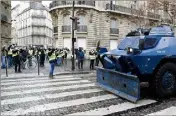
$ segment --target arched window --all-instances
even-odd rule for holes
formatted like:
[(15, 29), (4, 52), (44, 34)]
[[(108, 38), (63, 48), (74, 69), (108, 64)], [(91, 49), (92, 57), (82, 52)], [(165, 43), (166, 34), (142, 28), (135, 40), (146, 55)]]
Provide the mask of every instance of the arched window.
[(115, 19), (111, 19), (110, 26), (112, 28), (118, 28), (118, 21)]
[(86, 19), (84, 15), (79, 15), (78, 18), (79, 16), (79, 20), (80, 24), (78, 25), (86, 25), (87, 23), (86, 24)]
[(65, 15), (63, 18), (63, 25), (71, 25), (71, 20), (69, 15)]

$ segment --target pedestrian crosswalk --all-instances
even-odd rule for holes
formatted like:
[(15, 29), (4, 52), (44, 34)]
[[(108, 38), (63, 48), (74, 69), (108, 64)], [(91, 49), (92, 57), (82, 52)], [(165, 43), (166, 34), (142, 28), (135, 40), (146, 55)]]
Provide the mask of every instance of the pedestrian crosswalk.
[(51, 113), (54, 113), (60, 115), (105, 115), (123, 111), (143, 106), (151, 104), (158, 102), (157, 101), (149, 99), (140, 100), (139, 102), (135, 104), (122, 99), (115, 95), (111, 94), (96, 86), (96, 84), (88, 80), (83, 79), (78, 76), (67, 75), (65, 76), (56, 76), (55, 79), (50, 79), (47, 77), (41, 77), (43, 76), (37, 77), (26, 78), (21, 77), (21, 78), (17, 77), (6, 79), (1, 79), (1, 115), (22, 115), (39, 113), (40, 114), (50, 111), (51, 115), (55, 115)]

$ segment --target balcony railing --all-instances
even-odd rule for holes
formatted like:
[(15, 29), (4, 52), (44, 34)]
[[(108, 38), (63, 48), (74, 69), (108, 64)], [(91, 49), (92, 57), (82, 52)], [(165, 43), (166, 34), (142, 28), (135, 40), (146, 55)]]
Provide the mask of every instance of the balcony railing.
[(147, 16), (150, 18), (154, 18), (159, 19), (162, 17), (158, 14), (156, 14), (151, 12), (147, 12)]
[(110, 34), (119, 34), (119, 29), (115, 28), (110, 28)]
[[(121, 12), (130, 14), (131, 15), (144, 16), (145, 14), (145, 12), (144, 11), (131, 8), (128, 8), (123, 6), (111, 4), (107, 3), (109, 4), (106, 4), (106, 10), (112, 10)], [(150, 18), (160, 19), (160, 15), (158, 14), (153, 13), (149, 12), (148, 11), (147, 16)]]
[(58, 26), (57, 26), (55, 27), (54, 28), (54, 33), (58, 33)]
[(87, 26), (85, 25), (79, 25), (77, 31), (78, 32), (87, 32)]
[(123, 6), (111, 4), (107, 3), (109, 4), (106, 4), (106, 10), (113, 10), (126, 13), (133, 14), (137, 14), (138, 12), (138, 10), (130, 8), (125, 7)]
[[(50, 3), (49, 7), (50, 9), (57, 6), (70, 5), (72, 5), (72, 1), (68, 1), (64, 0), (66, 1), (54, 1), (51, 3)], [(95, 6), (95, 1), (75, 1), (75, 5), (82, 5), (91, 6)]]
[(71, 25), (65, 25), (63, 26), (62, 27), (62, 32), (71, 32)]
[(1, 15), (1, 21), (9, 22), (8, 21), (8, 19), (6, 15), (2, 14)]

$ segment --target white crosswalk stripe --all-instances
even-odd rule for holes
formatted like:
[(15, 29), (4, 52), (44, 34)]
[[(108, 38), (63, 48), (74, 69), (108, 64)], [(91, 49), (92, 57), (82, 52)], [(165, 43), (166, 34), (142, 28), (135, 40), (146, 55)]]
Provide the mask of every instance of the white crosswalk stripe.
[[(1, 81), (3, 86), (0, 88), (4, 91), (1, 91), (1, 95), (4, 99), (1, 99), (1, 106), (3, 109), (3, 106), (11, 105), (12, 108), (9, 110), (3, 110), (0, 115), (22, 115), (29, 114), (32, 112), (44, 112), (49, 110), (60, 109), (66, 109), (72, 107), (76, 107), (89, 104), (90, 105), (95, 105), (94, 108), (90, 108), (89, 110), (79, 111), (78, 109), (71, 113), (66, 113), (62, 115), (106, 115), (135, 108), (155, 103), (158, 101), (148, 99), (142, 100), (135, 104), (127, 101), (123, 100), (117, 96), (104, 91), (103, 89), (96, 87), (95, 83), (92, 82), (88, 80), (84, 80), (79, 77), (69, 76), (59, 76), (54, 79), (50, 79), (41, 77), (33, 78), (14, 78), (14, 81), (12, 78)], [(108, 104), (102, 107), (102, 106), (97, 105), (97, 103), (103, 103), (107, 101), (111, 103), (113, 100), (121, 101), (121, 102), (113, 104)], [(28, 105), (24, 108), (22, 104)], [(63, 97), (65, 100), (61, 101)], [(29, 103), (33, 103), (30, 106)]]
[(1, 105), (10, 104), (19, 103), (33, 101), (37, 101), (42, 99), (46, 99), (57, 98), (69, 96), (74, 95), (89, 93), (91, 93), (103, 91), (104, 90), (98, 89), (87, 89), (89, 90), (74, 91), (70, 92), (66, 92), (55, 94), (48, 94), (41, 96), (43, 97), (39, 96), (27, 97), (22, 98), (18, 98), (5, 100), (1, 100)]
[(54, 103), (46, 104), (42, 105), (38, 105), (33, 107), (28, 108), (30, 109), (24, 110), (18, 109), (13, 111), (7, 112), (2, 113), (2, 115), (10, 115), (14, 114), (17, 115), (21, 115), (28, 114), (30, 112), (40, 112), (44, 111), (49, 110), (60, 108), (72, 106), (79, 105), (83, 104), (96, 102), (110, 99), (117, 98), (117, 96), (111, 95), (102, 95), (104, 96), (99, 96), (85, 99), (85, 98), (74, 100), (67, 102), (69, 101)]
[(16, 79), (20, 77), (24, 78), (27, 77), (33, 77), (44, 76), (43, 72), (42, 74), (41, 72), (38, 76), (38, 73), (30, 73), (32, 74), (28, 73), (29, 74), (9, 74), (7, 78), (5, 74), (3, 74), (1, 75), (1, 79), (5, 79), (12, 78)]
[(176, 106), (172, 106), (174, 107), (170, 107), (160, 111), (149, 114), (146, 116), (154, 116), (159, 115), (157, 116), (162, 115), (171, 115), (169, 116), (174, 115), (176, 115)]
[[(37, 78), (33, 77), (35, 78), (18, 78), (14, 80), (15, 79), (10, 79), (6, 80), (5, 78), (5, 80), (1, 80), (1, 83), (13, 82), (24, 81), (30, 81), (43, 80), (48, 80), (48, 77), (41, 77)], [(65, 75), (67, 76), (60, 76), (55, 79), (59, 79), (57, 78), (61, 79), (59, 78), (65, 78), (72, 77), (74, 76)]]
[(27, 94), (32, 93), (43, 92), (47, 91), (62, 90), (75, 88), (88, 87), (95, 86), (95, 84), (91, 83), (91, 84), (77, 85), (68, 86), (54, 87), (43, 88), (39, 89), (26, 90), (20, 91), (19, 89), (19, 91), (5, 92), (1, 92), (1, 96), (7, 96), (14, 95)]
[(1, 87), (1, 90), (7, 90), (21, 88), (38, 87), (41, 87), (52, 86), (66, 84), (75, 84), (79, 83), (78, 84), (91, 82), (87, 80), (76, 80), (78, 81), (73, 80), (69, 81), (69, 80), (66, 82), (59, 82), (45, 83), (38, 83), (40, 84), (36, 83), (38, 84), (24, 85), (18, 85), (5, 87)]
[(73, 80), (77, 80), (82, 78), (77, 78), (71, 77), (73, 78), (59, 78), (52, 80), (40, 80), (26, 81), (13, 82), (5, 83), (1, 83), (2, 86), (5, 85), (20, 84), (25, 84), (38, 83), (49, 82), (62, 81)]
[(77, 116), (80, 115), (78, 116), (87, 115), (100, 115), (98, 116), (102, 115), (113, 114), (111, 113), (123, 111), (134, 108), (150, 104), (157, 102), (154, 100), (142, 100), (140, 101), (136, 104), (128, 102), (122, 103), (123, 104), (113, 105), (105, 108), (101, 108), (97, 109), (84, 112), (80, 112), (71, 114), (68, 115), (72, 116), (71, 115)]

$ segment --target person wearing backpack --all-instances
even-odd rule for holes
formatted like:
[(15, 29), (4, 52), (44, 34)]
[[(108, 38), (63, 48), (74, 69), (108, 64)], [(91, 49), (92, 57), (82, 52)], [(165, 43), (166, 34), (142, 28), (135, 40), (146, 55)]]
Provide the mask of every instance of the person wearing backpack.
[(84, 54), (83, 50), (80, 48), (79, 47), (78, 54), (78, 69), (83, 69), (83, 66)]

